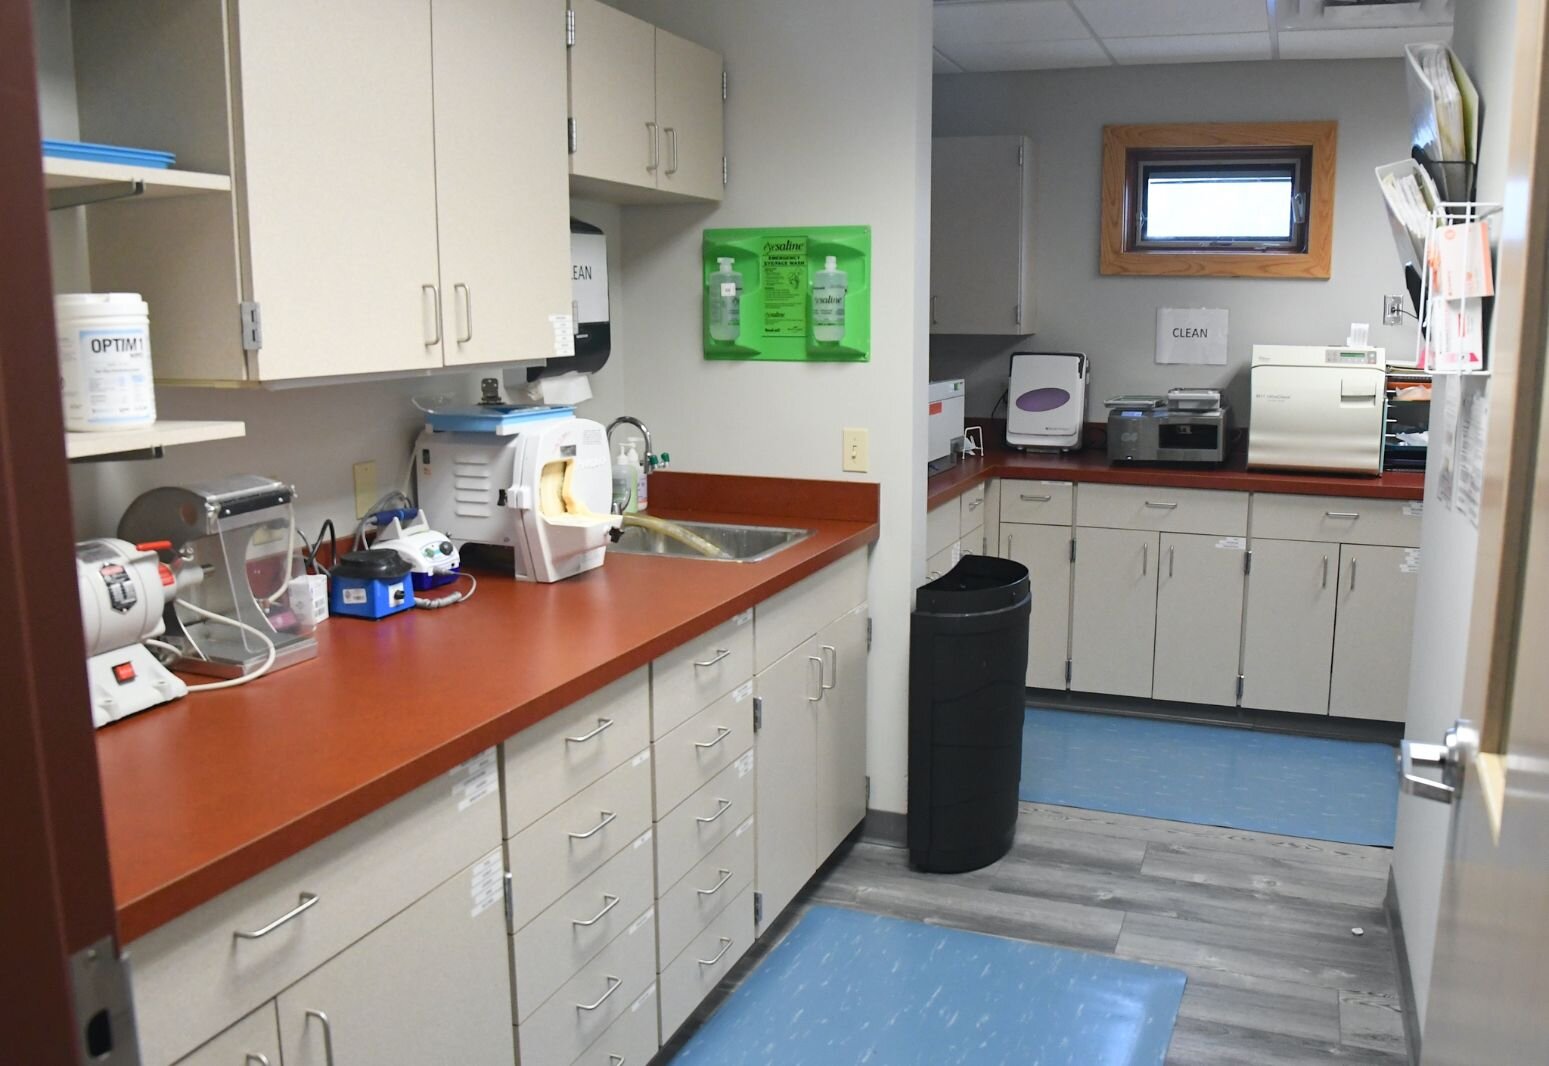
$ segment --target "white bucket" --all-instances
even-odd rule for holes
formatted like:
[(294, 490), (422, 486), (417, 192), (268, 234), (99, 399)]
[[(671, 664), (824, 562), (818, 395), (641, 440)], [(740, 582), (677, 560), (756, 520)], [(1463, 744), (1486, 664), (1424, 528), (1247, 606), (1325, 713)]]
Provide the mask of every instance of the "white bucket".
[(148, 426), (156, 421), (147, 303), (136, 293), (58, 294), (55, 306), (65, 425), (68, 431), (101, 431)]

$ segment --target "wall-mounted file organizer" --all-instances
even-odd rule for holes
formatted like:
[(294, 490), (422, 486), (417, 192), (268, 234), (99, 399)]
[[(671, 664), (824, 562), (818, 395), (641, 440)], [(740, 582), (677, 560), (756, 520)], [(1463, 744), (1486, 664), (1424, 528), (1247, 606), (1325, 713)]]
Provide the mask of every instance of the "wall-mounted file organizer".
[(1424, 298), (1420, 308), (1415, 367), (1434, 375), (1489, 373), (1488, 332), (1497, 284), (1494, 242), (1499, 235), (1493, 231), (1500, 204), (1443, 201), (1435, 204), (1424, 250), (1421, 292)]
[[(871, 234), (870, 226), (705, 230), (702, 247), (701, 300), (703, 311), (703, 349), (706, 360), (868, 362), (870, 344)], [(834, 270), (827, 269), (828, 257), (834, 258)]]
[(1451, 49), (1441, 44), (1413, 44), (1406, 46), (1406, 81), (1412, 132), (1412, 157), (1429, 174), (1443, 201), (1470, 203), (1475, 196), (1481, 105), (1478, 93), (1466, 70)]

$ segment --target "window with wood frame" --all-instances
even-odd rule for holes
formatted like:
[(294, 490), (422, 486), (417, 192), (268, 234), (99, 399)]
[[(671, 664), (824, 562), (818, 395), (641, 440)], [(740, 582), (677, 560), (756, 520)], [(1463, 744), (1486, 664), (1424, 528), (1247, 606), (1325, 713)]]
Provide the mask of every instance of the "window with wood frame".
[(1104, 129), (1102, 188), (1101, 273), (1108, 275), (1328, 278), (1331, 270), (1334, 185), (1337, 123), (1331, 122), (1110, 125)]

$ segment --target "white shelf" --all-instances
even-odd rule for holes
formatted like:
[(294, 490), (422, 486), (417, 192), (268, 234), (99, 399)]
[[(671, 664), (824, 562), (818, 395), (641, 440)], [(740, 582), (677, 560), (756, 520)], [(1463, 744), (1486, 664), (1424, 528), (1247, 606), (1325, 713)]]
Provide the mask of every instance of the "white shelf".
[(114, 431), (66, 433), (67, 459), (81, 459), (125, 453), (144, 452), (159, 448), (245, 436), (245, 423), (238, 421), (159, 421), (148, 427)]
[(46, 188), (50, 191), (117, 185), (133, 182), (143, 182), (142, 196), (154, 198), (226, 192), (231, 190), (231, 179), (224, 175), (169, 169), (162, 169), (44, 156), (42, 162)]

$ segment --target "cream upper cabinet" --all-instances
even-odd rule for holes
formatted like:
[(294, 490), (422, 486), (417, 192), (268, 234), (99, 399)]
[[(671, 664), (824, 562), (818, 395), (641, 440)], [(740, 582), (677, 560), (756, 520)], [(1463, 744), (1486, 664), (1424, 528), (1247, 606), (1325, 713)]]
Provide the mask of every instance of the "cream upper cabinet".
[(565, 57), (557, 29), (564, 0), (433, 0), (436, 199), (440, 254), (440, 285), (443, 362), (449, 366), (551, 357), (554, 353), (554, 316), (571, 315), (569, 201), (565, 147), (554, 120), (565, 108)]
[(1339, 554), (1339, 545), (1304, 541), (1254, 539), (1244, 619), (1242, 705), (1250, 708), (1311, 714), (1327, 714)]
[(1244, 539), (1209, 535), (1162, 533), (1158, 563), (1154, 677), (1152, 695), (1154, 699), (1221, 705), (1235, 705), (1242, 630), (1246, 544)]
[(932, 170), (930, 332), (952, 334), (1028, 335), (1034, 332), (1031, 244), (1032, 154), (1028, 139), (1017, 135), (938, 138), (933, 141)]
[(1156, 620), (1156, 603), (1159, 536), (1156, 532), (1082, 527), (1077, 529), (1072, 618), (1071, 683), (1072, 690), (1142, 697), (1151, 696)]
[(1418, 581), (1419, 549), (1342, 544), (1339, 549), (1340, 560), (1329, 711), (1334, 716), (1402, 722), (1406, 719), (1412, 632)]
[(571, 34), (569, 74), (572, 191), (596, 198), (625, 203), (679, 200), (719, 201), (723, 196), (723, 61), (720, 55), (594, 0), (570, 0)]

